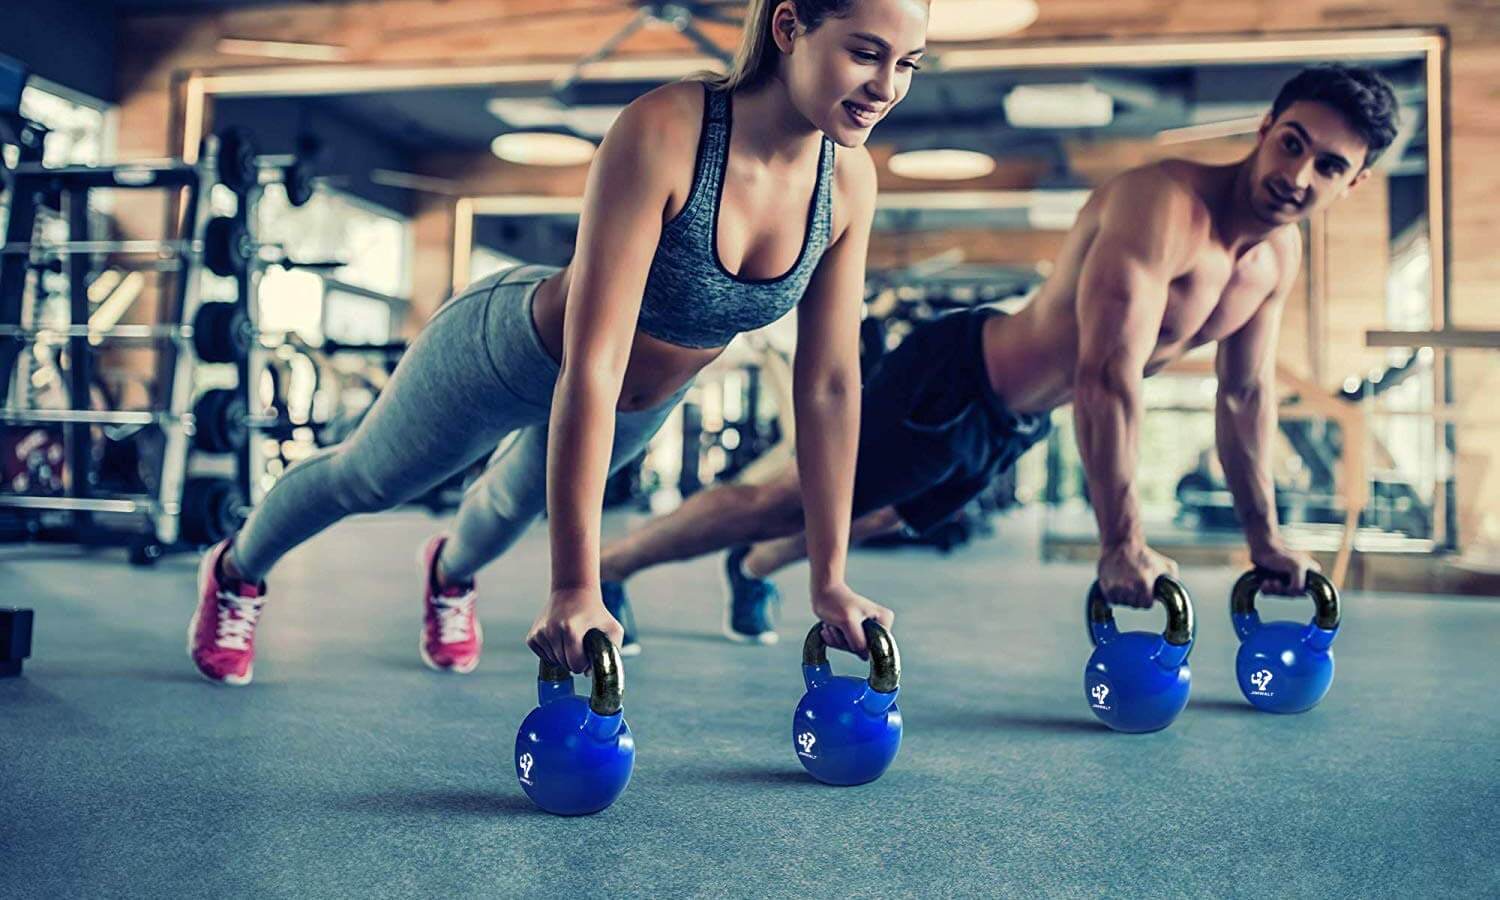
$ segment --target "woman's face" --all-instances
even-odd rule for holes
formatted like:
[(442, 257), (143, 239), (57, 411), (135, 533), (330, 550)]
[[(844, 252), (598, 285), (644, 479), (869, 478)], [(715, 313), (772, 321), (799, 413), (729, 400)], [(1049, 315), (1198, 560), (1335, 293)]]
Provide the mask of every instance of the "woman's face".
[(773, 15), (772, 25), (783, 54), (782, 74), (795, 107), (805, 118), (842, 147), (863, 146), (872, 128), (906, 95), (925, 48), (929, 4), (923, 0), (858, 0), (848, 17), (826, 19), (815, 31), (805, 32), (796, 20), (794, 4), (785, 0)]

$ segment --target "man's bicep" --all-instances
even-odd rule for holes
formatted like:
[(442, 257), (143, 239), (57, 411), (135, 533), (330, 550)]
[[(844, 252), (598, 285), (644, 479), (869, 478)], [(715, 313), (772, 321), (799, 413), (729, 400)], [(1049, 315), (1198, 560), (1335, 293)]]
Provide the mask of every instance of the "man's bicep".
[(1262, 384), (1274, 377), (1275, 358), (1285, 295), (1279, 292), (1267, 298), (1253, 316), (1238, 330), (1220, 341), (1216, 359), (1216, 371), (1221, 392), (1245, 389)]
[(1143, 253), (1140, 244), (1126, 237), (1100, 232), (1086, 256), (1080, 276), (1076, 304), (1079, 338), (1079, 364), (1081, 369), (1093, 365), (1103, 366), (1115, 361), (1125, 361), (1143, 368), (1156, 342), (1165, 309), (1171, 277), (1164, 260)]

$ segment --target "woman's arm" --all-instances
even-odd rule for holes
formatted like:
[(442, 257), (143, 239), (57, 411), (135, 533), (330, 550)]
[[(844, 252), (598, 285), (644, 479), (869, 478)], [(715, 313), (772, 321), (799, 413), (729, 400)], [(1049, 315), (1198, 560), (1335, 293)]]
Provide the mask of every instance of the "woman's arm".
[(844, 582), (858, 436), (861, 391), (858, 336), (864, 294), (866, 258), (875, 205), (876, 173), (869, 154), (862, 149), (839, 156), (844, 183), (838, 193), (851, 210), (843, 231), (826, 251), (799, 306), (797, 347), (794, 368), (794, 404), (797, 427), (796, 449), (802, 490), (808, 554), (811, 566), (811, 600), (814, 613), (825, 623), (825, 642), (865, 656), (866, 649), (862, 621), (873, 617), (889, 628), (894, 614), (851, 591)]
[(615, 413), (647, 279), (671, 197), (673, 176), (682, 170), (683, 143), (693, 150), (692, 137), (683, 135), (682, 92), (676, 85), (646, 96), (626, 109), (611, 129), (592, 164), (586, 188), (564, 320), (563, 358), (549, 423), (547, 485), (552, 568), (551, 596), (526, 641), (541, 658), (582, 673), (588, 666), (581, 642), (588, 629), (600, 628), (618, 645), (622, 629), (603, 608), (599, 585), (599, 553), (602, 500), (612, 446)]

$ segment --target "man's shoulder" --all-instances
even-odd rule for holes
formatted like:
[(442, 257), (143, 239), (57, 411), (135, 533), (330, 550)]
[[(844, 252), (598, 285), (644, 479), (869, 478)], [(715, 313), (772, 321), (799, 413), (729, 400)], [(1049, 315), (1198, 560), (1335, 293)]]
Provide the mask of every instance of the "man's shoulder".
[(1211, 223), (1212, 215), (1195, 164), (1180, 160), (1161, 160), (1132, 168), (1114, 176), (1099, 188), (1100, 199), (1107, 209), (1111, 207), (1144, 220), (1167, 219), (1174, 225), (1185, 228), (1206, 227)]
[(1303, 252), (1303, 238), (1301, 228), (1293, 223), (1279, 228), (1268, 237), (1267, 242), (1282, 262), (1300, 260)]

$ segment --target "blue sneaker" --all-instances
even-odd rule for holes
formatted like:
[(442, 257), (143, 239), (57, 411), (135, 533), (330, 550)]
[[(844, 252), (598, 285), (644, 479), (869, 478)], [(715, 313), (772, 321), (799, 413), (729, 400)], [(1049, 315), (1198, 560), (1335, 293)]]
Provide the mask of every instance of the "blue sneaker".
[(769, 579), (753, 578), (743, 573), (742, 564), (751, 549), (747, 544), (731, 549), (725, 559), (725, 581), (727, 596), (724, 632), (729, 639), (736, 642), (768, 645), (777, 643), (778, 635), (775, 629), (775, 612), (781, 600), (778, 590)]
[(600, 584), (604, 604), (607, 610), (621, 625), (624, 631), (622, 644), (619, 648), (620, 656), (634, 656), (642, 653), (642, 648), (637, 638), (636, 625), (633, 614), (623, 582), (604, 581)]

